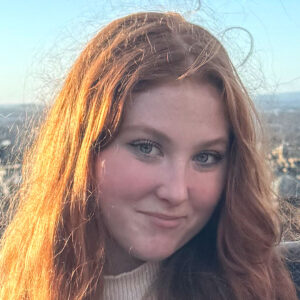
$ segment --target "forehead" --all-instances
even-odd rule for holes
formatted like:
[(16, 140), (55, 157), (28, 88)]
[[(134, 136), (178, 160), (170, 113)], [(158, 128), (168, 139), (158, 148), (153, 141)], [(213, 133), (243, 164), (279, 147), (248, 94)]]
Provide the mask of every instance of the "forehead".
[(196, 82), (192, 80), (187, 79), (179, 81), (168, 81), (152, 86), (144, 91), (138, 92), (133, 94), (126, 108), (124, 121), (124, 125), (134, 125), (137, 123), (145, 123), (153, 126), (166, 124), (172, 121), (183, 128), (186, 125), (196, 126), (205, 123), (211, 127), (222, 127), (228, 130), (223, 100), (218, 90), (212, 85), (206, 82)]

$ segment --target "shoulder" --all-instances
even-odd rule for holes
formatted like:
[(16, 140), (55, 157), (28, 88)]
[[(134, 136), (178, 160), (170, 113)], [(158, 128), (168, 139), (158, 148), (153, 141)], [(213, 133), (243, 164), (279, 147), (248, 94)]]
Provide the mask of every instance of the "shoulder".
[(282, 250), (286, 260), (286, 264), (290, 272), (292, 278), (295, 284), (298, 289), (297, 290), (298, 297), (300, 300), (300, 241), (296, 241), (298, 242), (285, 242), (280, 245), (280, 247)]

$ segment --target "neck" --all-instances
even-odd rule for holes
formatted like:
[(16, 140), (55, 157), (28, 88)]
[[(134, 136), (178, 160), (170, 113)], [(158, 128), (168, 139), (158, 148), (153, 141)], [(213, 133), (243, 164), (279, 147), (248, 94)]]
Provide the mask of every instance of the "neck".
[(104, 267), (104, 275), (118, 275), (124, 273), (129, 272), (135, 269), (144, 263), (144, 261), (138, 259), (132, 256), (129, 250), (127, 251), (118, 245), (112, 238), (108, 237), (106, 241), (106, 254), (107, 252), (106, 258), (107, 256), (106, 261)]

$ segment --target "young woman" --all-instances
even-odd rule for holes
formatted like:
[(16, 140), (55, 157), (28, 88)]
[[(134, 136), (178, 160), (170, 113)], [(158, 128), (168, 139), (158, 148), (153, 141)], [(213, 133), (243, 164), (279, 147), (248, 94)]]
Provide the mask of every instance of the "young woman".
[(26, 157), (23, 183), (18, 196), (19, 206), (3, 237), (0, 257), (1, 299), (77, 299), (214, 299), (259, 300), (296, 299), (295, 289), (277, 246), (280, 240), (280, 230), (264, 157), (259, 148), (259, 125), (253, 105), (222, 45), (206, 30), (185, 20), (176, 13), (139, 13), (116, 20), (104, 28), (91, 40), (72, 68), (40, 131), (39, 137)]

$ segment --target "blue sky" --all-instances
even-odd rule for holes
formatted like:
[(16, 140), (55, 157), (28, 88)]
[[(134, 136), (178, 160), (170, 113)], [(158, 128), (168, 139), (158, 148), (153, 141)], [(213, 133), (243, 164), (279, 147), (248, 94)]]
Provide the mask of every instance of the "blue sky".
[[(170, 10), (182, 13), (186, 18), (207, 28), (220, 38), (224, 44), (238, 69), (239, 73), (252, 94), (300, 91), (300, 0), (256, 0), (211, 0), (201, 1), (200, 9), (196, 10), (200, 1), (176, 0), (153, 0), (149, 1), (125, 0), (121, 1), (113, 0), (54, 0), (50, 1), (40, 0), (0, 0), (1, 7), (0, 14), (0, 36), (1, 40), (0, 55), (0, 104), (34, 102), (51, 100), (71, 64), (90, 37), (104, 25), (113, 19), (136, 11), (149, 10), (166, 11)], [(253, 40), (253, 51), (247, 62), (241, 65), (250, 48), (251, 36)], [(243, 27), (244, 29), (232, 29), (223, 34), (224, 30), (232, 27)]]

